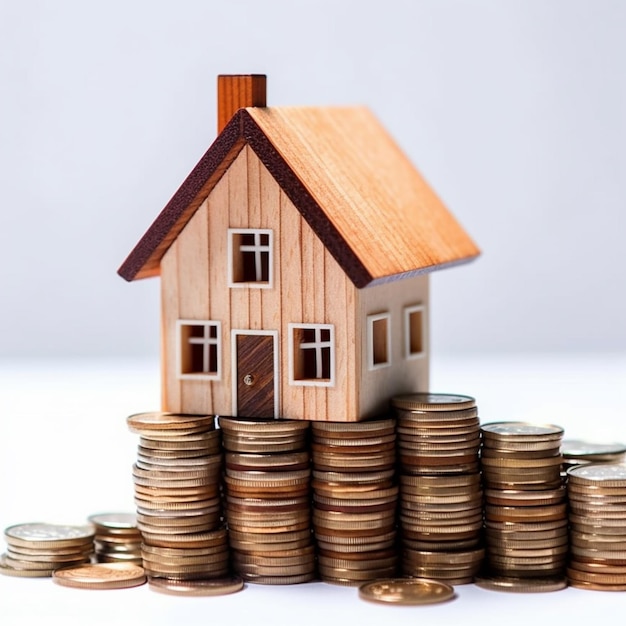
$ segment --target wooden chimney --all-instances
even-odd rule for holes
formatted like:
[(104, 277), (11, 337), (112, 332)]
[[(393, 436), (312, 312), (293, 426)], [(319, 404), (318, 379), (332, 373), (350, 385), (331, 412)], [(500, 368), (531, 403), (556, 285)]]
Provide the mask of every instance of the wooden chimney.
[(217, 88), (218, 98), (218, 135), (240, 108), (249, 107), (266, 107), (266, 75), (252, 74), (250, 75), (219, 75)]

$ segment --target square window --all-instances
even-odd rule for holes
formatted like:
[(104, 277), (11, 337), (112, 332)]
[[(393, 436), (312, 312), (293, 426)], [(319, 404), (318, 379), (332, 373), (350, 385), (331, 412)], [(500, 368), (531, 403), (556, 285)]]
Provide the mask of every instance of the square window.
[(405, 354), (407, 359), (418, 358), (424, 355), (426, 351), (425, 342), (426, 342), (425, 321), (425, 309), (424, 305), (415, 305), (405, 308)]
[(272, 287), (272, 282), (273, 253), (272, 248), (272, 231), (256, 229), (228, 229), (229, 278), (229, 287)]
[(295, 385), (334, 386), (334, 326), (330, 325), (300, 324), (289, 324), (290, 383)]
[(381, 313), (383, 314), (369, 315), (367, 318), (367, 344), (368, 367), (371, 370), (389, 366), (391, 363), (391, 322), (389, 313)]
[(220, 330), (221, 326), (220, 322), (208, 321), (178, 320), (178, 341), (177, 345), (178, 355), (178, 378), (189, 379), (201, 378), (206, 379), (220, 379), (220, 363), (221, 345)]

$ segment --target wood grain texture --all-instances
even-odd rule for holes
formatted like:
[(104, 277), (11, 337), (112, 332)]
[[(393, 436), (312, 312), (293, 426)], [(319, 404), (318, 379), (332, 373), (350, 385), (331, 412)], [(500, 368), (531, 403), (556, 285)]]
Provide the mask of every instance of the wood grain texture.
[(291, 108), (248, 109), (249, 114), (325, 213), (330, 223), (365, 267), (373, 281), (466, 260), (478, 255), (478, 249), (412, 164), (372, 114), (366, 108)]
[(234, 116), (118, 270), (127, 281), (157, 275), (160, 259), (190, 218), (218, 182), (246, 143), (250, 146), (355, 286), (361, 288), (469, 261), (479, 255), (479, 250), (406, 157), (368, 110), (359, 108), (249, 108), (240, 110)]
[[(241, 417), (274, 417), (274, 361), (273, 357), (274, 343), (274, 336), (260, 335), (236, 335), (237, 373), (237, 415)], [(250, 384), (246, 384), (246, 376), (250, 377)]]
[(218, 123), (217, 132), (220, 133), (239, 109), (247, 107), (266, 107), (266, 75), (219, 75), (217, 79), (218, 109)]

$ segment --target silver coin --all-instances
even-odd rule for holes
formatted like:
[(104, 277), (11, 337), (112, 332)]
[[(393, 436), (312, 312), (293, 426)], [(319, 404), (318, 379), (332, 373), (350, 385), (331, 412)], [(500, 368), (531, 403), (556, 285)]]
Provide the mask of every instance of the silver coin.
[(481, 430), (485, 432), (506, 436), (525, 435), (537, 436), (548, 435), (560, 435), (565, 431), (560, 426), (549, 424), (535, 424), (523, 422), (495, 422), (481, 425)]
[(22, 540), (39, 542), (44, 541), (58, 541), (80, 539), (88, 539), (94, 536), (94, 528), (88, 525), (82, 526), (61, 525), (42, 523), (28, 523), (8, 527), (5, 531), (6, 538), (13, 538)]
[(95, 514), (88, 517), (88, 521), (96, 525), (107, 528), (116, 529), (129, 529), (136, 528), (137, 524), (136, 514), (132, 513), (103, 513), (99, 514)]
[(567, 472), (570, 477), (579, 478), (596, 481), (604, 481), (611, 480), (626, 481), (626, 465), (620, 464), (585, 464), (587, 465), (578, 466), (571, 468)]
[(568, 457), (577, 456), (616, 455), (626, 453), (626, 444), (618, 443), (597, 443), (580, 440), (563, 440), (561, 447), (561, 451), (563, 455)]

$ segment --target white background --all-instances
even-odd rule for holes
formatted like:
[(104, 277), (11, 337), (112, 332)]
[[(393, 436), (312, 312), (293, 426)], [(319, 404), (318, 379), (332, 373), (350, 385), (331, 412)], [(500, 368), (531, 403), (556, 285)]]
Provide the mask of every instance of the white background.
[(626, 350), (625, 248), (626, 220), (626, 36), (626, 3), (616, 0), (271, 0), (177, 0), (49, 0), (0, 0), (0, 355), (13, 357), (73, 355), (158, 355), (158, 279), (126, 284), (115, 271), (215, 137), (217, 73), (267, 73), (269, 105), (366, 104), (376, 113), (485, 253), (477, 262), (433, 275), (432, 344), (433, 352), (488, 351)]
[[(626, 371), (625, 209), (626, 3), (616, 0), (263, 0), (171, 0), (0, 0), (0, 358), (0, 528), (26, 521), (82, 522), (91, 512), (133, 509), (130, 467), (137, 443), (124, 424), (126, 415), (159, 407), (158, 279), (127, 284), (114, 272), (215, 137), (216, 74), (267, 72), (269, 105), (366, 104), (375, 112), (485, 252), (475, 264), (434, 274), (432, 306), (433, 390), (475, 394), (483, 421), (522, 419), (562, 424), (570, 436), (625, 441), (623, 394)], [(470, 585), (461, 588), (456, 602), (426, 609), (384, 609), (359, 602), (354, 590), (319, 584), (289, 588), (251, 588), (232, 598), (180, 599), (158, 596), (145, 588), (100, 594), (60, 588), (49, 582), (0, 577), (0, 620), (3, 624), (245, 624), (460, 624), (579, 624), (624, 615), (626, 595), (575, 591), (531, 597), (484, 592)]]

